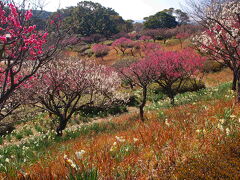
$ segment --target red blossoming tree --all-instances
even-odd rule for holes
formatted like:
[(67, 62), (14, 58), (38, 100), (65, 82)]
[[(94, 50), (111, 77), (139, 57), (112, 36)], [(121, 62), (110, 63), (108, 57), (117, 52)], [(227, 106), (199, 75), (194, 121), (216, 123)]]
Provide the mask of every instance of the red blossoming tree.
[(134, 46), (134, 41), (133, 41), (130, 39), (124, 38), (126, 37), (122, 37), (116, 40), (112, 43), (113, 48), (118, 52), (118, 48), (123, 54), (123, 56), (128, 48), (133, 48)]
[(149, 61), (153, 61), (155, 65), (155, 68), (157, 68), (157, 72), (155, 82), (157, 82), (161, 88), (163, 93), (164, 93), (170, 98), (172, 106), (173, 104), (174, 106), (174, 98), (179, 91), (189, 79), (194, 78), (195, 75), (202, 69), (205, 58), (203, 58), (199, 55), (195, 53), (192, 49), (185, 49), (183, 50), (178, 52), (172, 51), (159, 51), (151, 54), (146, 57), (145, 59)]
[(151, 64), (156, 62), (145, 60), (141, 60), (137, 62), (130, 65), (129, 67), (119, 68), (117, 70), (120, 74), (123, 80), (130, 83), (129, 85), (132, 87), (136, 86), (141, 88), (142, 92), (142, 98), (141, 102), (139, 106), (140, 118), (143, 122), (144, 120), (144, 108), (146, 104), (147, 100), (147, 91), (149, 86), (154, 80), (156, 75), (156, 71), (155, 64)]
[[(142, 100), (140, 106), (139, 104), (140, 118), (144, 122), (144, 108), (146, 104), (147, 98), (147, 93), (149, 85), (154, 82), (157, 82), (162, 89), (163, 93), (165, 93), (171, 100), (171, 104), (175, 105), (174, 104), (174, 98), (178, 91), (184, 84), (186, 80), (193, 77), (203, 65), (205, 59), (201, 57), (195, 53), (190, 49), (186, 49), (180, 52), (169, 52), (160, 50), (149, 53), (141, 60), (137, 62), (132, 64), (128, 67), (123, 68), (117, 70), (120, 72), (122, 79), (126, 81), (131, 83), (131, 87), (136, 86), (141, 88), (142, 92)], [(177, 87), (174, 87), (174, 83), (176, 85), (177, 82)]]
[(54, 34), (54, 41), (49, 41), (49, 34), (45, 31), (38, 32), (35, 25), (30, 25), (30, 20), (32, 16), (32, 11), (30, 10), (20, 9), (13, 4), (5, 4), (2, 2), (0, 2), (0, 72), (0, 120), (11, 114), (20, 104), (19, 99), (21, 98), (16, 99), (17, 96), (14, 94), (18, 93), (18, 89), (24, 88), (31, 78), (38, 70), (39, 68), (50, 60), (60, 47), (62, 45), (67, 45), (61, 43), (63, 38), (62, 33), (59, 28), (59, 22), (52, 22), (52, 25), (57, 25), (56, 30)]
[(101, 61), (105, 60), (103, 59), (107, 54), (108, 56), (108, 54), (110, 50), (109, 46), (102, 44), (96, 44), (94, 45), (93, 45), (92, 49), (96, 57), (99, 57), (103, 60)]

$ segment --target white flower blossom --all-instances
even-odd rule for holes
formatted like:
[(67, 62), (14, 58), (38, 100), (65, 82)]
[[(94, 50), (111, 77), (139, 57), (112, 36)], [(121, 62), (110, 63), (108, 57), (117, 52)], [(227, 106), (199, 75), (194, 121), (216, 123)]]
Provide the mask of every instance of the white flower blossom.
[(78, 152), (75, 152), (75, 154), (77, 158), (78, 159), (82, 159), (84, 154), (87, 152), (83, 150), (82, 150)]

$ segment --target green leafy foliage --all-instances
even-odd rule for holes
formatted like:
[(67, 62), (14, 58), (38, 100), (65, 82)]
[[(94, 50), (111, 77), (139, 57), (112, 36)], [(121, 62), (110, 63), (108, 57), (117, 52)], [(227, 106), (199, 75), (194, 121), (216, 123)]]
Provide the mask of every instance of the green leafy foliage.
[(125, 24), (125, 22), (119, 14), (113, 10), (114, 9), (104, 7), (100, 4), (89, 1), (83, 1), (78, 3), (76, 7), (71, 7), (63, 10), (64, 16), (64, 20), (65, 26), (72, 26), (74, 23), (74, 32), (83, 36), (89, 36), (96, 33), (106, 36), (104, 37), (108, 37), (119, 32), (118, 27), (120, 25)]
[(147, 17), (143, 18), (146, 20), (144, 23), (145, 28), (151, 29), (164, 28), (172, 28), (176, 27), (178, 23), (176, 21), (175, 17), (171, 15), (164, 12), (159, 12), (154, 15)]

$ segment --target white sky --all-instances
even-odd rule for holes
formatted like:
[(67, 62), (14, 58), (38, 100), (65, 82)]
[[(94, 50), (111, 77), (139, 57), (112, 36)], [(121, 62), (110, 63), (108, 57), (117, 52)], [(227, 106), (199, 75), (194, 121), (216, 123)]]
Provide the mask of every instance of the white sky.
[[(93, 2), (97, 2), (103, 5), (103, 6), (112, 8), (121, 15), (124, 19), (141, 20), (145, 17), (152, 15), (164, 9), (167, 9), (172, 7), (176, 9), (177, 8), (181, 8), (184, 3), (185, 0), (92, 0)], [(78, 2), (82, 1), (80, 0), (46, 0), (47, 5), (44, 9), (51, 11), (55, 11), (59, 6), (60, 3), (60, 8), (63, 8), (71, 6), (76, 6)]]

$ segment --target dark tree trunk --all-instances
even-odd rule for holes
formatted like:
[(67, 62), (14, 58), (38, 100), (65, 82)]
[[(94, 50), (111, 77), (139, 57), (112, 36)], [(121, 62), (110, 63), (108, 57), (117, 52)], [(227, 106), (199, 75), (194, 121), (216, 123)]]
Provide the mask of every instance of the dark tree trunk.
[(236, 91), (237, 87), (238, 76), (238, 72), (233, 72), (233, 79), (232, 86), (232, 90)]
[(134, 53), (132, 48), (131, 51), (131, 55), (134, 56)]
[(174, 97), (169, 98), (171, 99), (171, 105), (173, 105), (174, 107), (175, 103)]
[(125, 55), (125, 50), (127, 49), (120, 49), (123, 55)]
[(113, 49), (115, 50), (117, 54), (119, 54), (118, 50), (115, 48)]
[(180, 39), (179, 39), (181, 46), (181, 50), (183, 48), (182, 44), (182, 40)]
[(237, 76), (237, 103), (240, 103), (240, 81), (239, 77), (240, 77), (238, 73)]
[(67, 124), (67, 119), (65, 118), (61, 118), (59, 124), (59, 125), (56, 130), (57, 136), (62, 136), (63, 132), (62, 132), (65, 128)]
[(169, 99), (170, 97), (171, 105), (175, 106), (173, 105), (175, 105), (174, 93), (172, 92), (170, 93), (169, 94)]
[(145, 122), (144, 121), (144, 106), (146, 105), (147, 95), (147, 87), (144, 87), (143, 90), (143, 95), (142, 93), (143, 97), (142, 102), (140, 106), (139, 105), (140, 117), (141, 121)]

